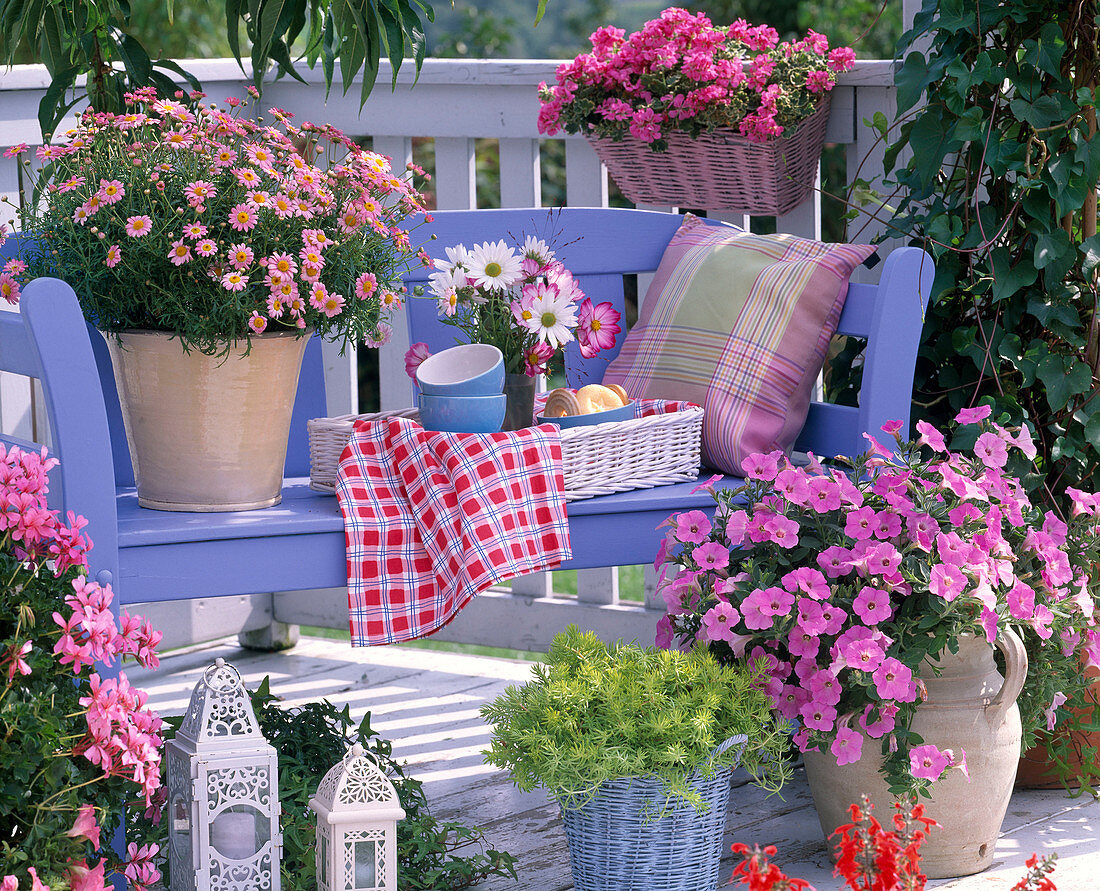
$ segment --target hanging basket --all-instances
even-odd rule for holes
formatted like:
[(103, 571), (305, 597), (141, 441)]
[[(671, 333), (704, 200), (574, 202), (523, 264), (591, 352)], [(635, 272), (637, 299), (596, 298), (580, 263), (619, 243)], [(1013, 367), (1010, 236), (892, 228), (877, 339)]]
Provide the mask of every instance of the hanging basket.
[(829, 117), (830, 95), (826, 92), (816, 110), (785, 135), (764, 143), (750, 141), (732, 129), (721, 129), (694, 137), (674, 130), (667, 138), (668, 151), (655, 153), (648, 144), (628, 135), (619, 142), (608, 138), (586, 137), (625, 197), (637, 204), (666, 205), (687, 208), (768, 216), (787, 214), (805, 200), (813, 187)]

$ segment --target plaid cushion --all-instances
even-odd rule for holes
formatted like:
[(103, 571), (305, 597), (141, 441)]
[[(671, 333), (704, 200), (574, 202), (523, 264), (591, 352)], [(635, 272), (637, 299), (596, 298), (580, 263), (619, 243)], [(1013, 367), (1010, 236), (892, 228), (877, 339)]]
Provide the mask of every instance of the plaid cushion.
[(741, 462), (753, 452), (789, 451), (805, 421), (812, 389), (841, 314), (851, 272), (875, 251), (872, 246), (823, 243), (787, 235), (757, 235), (728, 228), (709, 226), (690, 214), (669, 243), (642, 306), (639, 319), (604, 375), (604, 383), (618, 383), (634, 397), (684, 400), (704, 405), (702, 456), (705, 464), (741, 476)]

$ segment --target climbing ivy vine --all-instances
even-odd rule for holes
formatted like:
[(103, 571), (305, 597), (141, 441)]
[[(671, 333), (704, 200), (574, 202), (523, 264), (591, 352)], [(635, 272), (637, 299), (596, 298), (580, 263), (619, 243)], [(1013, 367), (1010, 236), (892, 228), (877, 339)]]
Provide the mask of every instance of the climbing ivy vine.
[(1097, 286), (1100, 240), (1097, 234), (1097, 185), (1100, 178), (1100, 141), (1097, 137), (1098, 12), (1096, 0), (926, 0), (910, 31), (901, 38), (903, 60), (896, 77), (900, 126), (887, 154), (887, 168), (896, 183), (894, 229), (923, 241), (936, 260), (937, 272), (917, 368), (915, 416), (943, 423), (961, 407), (988, 400), (1011, 422), (1026, 422), (1034, 429), (1040, 452), (1027, 481), (1030, 488), (1043, 487), (1054, 505), (1068, 486), (1100, 490), (1100, 311)]

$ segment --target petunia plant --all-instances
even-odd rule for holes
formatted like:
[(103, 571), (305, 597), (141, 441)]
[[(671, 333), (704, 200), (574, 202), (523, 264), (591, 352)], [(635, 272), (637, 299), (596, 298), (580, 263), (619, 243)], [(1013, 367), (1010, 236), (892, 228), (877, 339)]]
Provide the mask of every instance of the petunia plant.
[[(547, 372), (547, 363), (570, 341), (576, 340), (583, 357), (590, 358), (613, 345), (620, 330), (620, 315), (608, 301), (595, 305), (584, 294), (574, 277), (542, 239), (528, 235), (521, 245), (511, 246), (506, 241), (486, 242), (468, 249), (464, 244), (446, 248), (447, 260), (436, 260), (437, 271), (429, 275), (429, 290), (436, 299), (442, 322), (461, 331), (464, 341), (492, 344), (503, 352), (506, 372), (533, 376)], [(406, 370), (411, 374), (427, 354), (425, 344), (416, 344), (406, 357)]]
[(44, 885), (99, 890), (113, 873), (126, 876), (136, 891), (155, 884), (157, 846), (131, 841), (122, 860), (110, 851), (111, 836), (123, 821), (127, 804), (158, 818), (164, 795), (160, 782), (161, 718), (147, 704), (147, 693), (130, 685), (118, 663), (131, 659), (155, 669), (161, 634), (139, 617), (112, 611), (112, 589), (88, 579), (86, 521), (70, 512), (66, 523), (47, 507), (48, 471), (58, 462), (44, 454), (0, 446), (0, 565), (4, 587), (0, 601), (0, 812), (0, 887), (38, 889)]
[[(151, 88), (128, 94), (128, 112), (117, 114), (87, 110), (65, 142), (40, 147), (35, 154), (45, 165), (36, 187), (42, 200), (26, 202), (20, 210), (23, 233), (35, 240), (15, 267), (0, 274), (0, 294), (15, 303), (21, 283), (33, 275), (56, 275), (74, 287), (86, 317), (103, 332), (142, 329), (174, 333), (187, 346), (212, 354), (267, 330), (315, 331), (348, 344), (363, 341), (376, 345), (388, 338), (390, 313), (400, 305), (401, 279), (411, 266), (427, 260), (412, 248), (404, 220), (424, 209), (406, 171), (392, 171), (389, 158), (362, 149), (335, 129), (306, 121), (296, 127), (289, 112), (271, 108), (269, 121), (244, 114), (249, 104), (230, 97), (223, 106), (202, 102), (201, 92), (159, 100)], [(12, 146), (5, 154), (22, 158), (27, 146)]]
[(1069, 524), (1031, 504), (1019, 480), (1005, 472), (1011, 451), (1035, 456), (1028, 430), (1011, 431), (990, 420), (986, 405), (961, 411), (956, 421), (976, 438), (973, 454), (951, 453), (940, 430), (919, 421), (917, 442), (901, 442), (899, 421), (883, 427), (897, 442), (889, 449), (868, 435), (871, 448), (847, 467), (826, 467), (811, 456), (808, 466), (796, 466), (778, 452), (750, 456), (743, 487), (713, 493), (718, 504), (713, 518), (698, 510), (674, 516), (657, 562), (664, 565), (663, 595), (669, 610), (658, 627), (658, 644), (706, 642), (725, 660), (751, 659), (769, 666), (765, 688), (778, 712), (802, 726), (793, 738), (800, 750), (830, 751), (840, 764), (852, 763), (872, 748), (882, 750), (884, 774), (896, 790), (937, 779), (948, 766), (965, 767), (965, 752), (943, 752), (910, 733), (911, 722), (921, 696), (920, 669), (925, 659), (954, 649), (961, 634), (977, 634), (993, 643), (1002, 628), (1013, 627), (1029, 641), (1040, 663), (1020, 704), (1027, 743), (1041, 725), (1052, 726), (1064, 701), (1084, 703), (1078, 653), (1090, 664), (1100, 664), (1100, 631), (1095, 622), (1091, 575), (1100, 550), (1097, 496), (1071, 490), (1077, 508)]

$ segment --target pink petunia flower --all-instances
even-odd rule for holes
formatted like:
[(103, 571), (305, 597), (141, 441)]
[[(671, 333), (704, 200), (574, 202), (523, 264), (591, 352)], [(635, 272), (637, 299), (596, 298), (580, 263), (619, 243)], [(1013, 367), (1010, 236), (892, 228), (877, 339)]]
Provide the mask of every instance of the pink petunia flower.
[(909, 668), (894, 657), (886, 657), (873, 673), (873, 678), (878, 695), (883, 699), (904, 702), (914, 701), (916, 696), (916, 686), (912, 679), (912, 673)]
[(692, 556), (701, 569), (712, 571), (725, 569), (729, 565), (730, 555), (726, 547), (718, 542), (707, 542), (696, 547), (692, 552)]
[(983, 420), (989, 417), (991, 413), (991, 407), (987, 404), (968, 408), (961, 409), (956, 416), (955, 422), (960, 425), (966, 425), (978, 423)]
[(703, 616), (703, 625), (706, 630), (708, 639), (712, 641), (719, 641), (732, 642), (734, 638), (734, 628), (740, 620), (740, 615), (734, 606), (724, 601), (720, 601)]
[(676, 522), (675, 536), (680, 542), (698, 544), (706, 541), (712, 530), (712, 523), (703, 511), (694, 510), (677, 515)]
[(953, 752), (949, 749), (941, 751), (935, 745), (927, 744), (914, 747), (910, 750), (910, 773), (915, 778), (933, 781), (938, 780), (945, 770), (952, 765), (954, 758)]
[(1002, 468), (1007, 464), (1008, 458), (1006, 443), (994, 433), (986, 432), (978, 437), (974, 447), (974, 453), (985, 466), (991, 468)]
[(831, 753), (836, 757), (838, 766), (842, 766), (858, 762), (861, 758), (863, 738), (859, 732), (845, 725), (837, 727), (836, 735), (830, 746)]
[(853, 604), (853, 611), (868, 625), (875, 625), (889, 618), (892, 613), (889, 596), (886, 591), (866, 585), (858, 594)]

